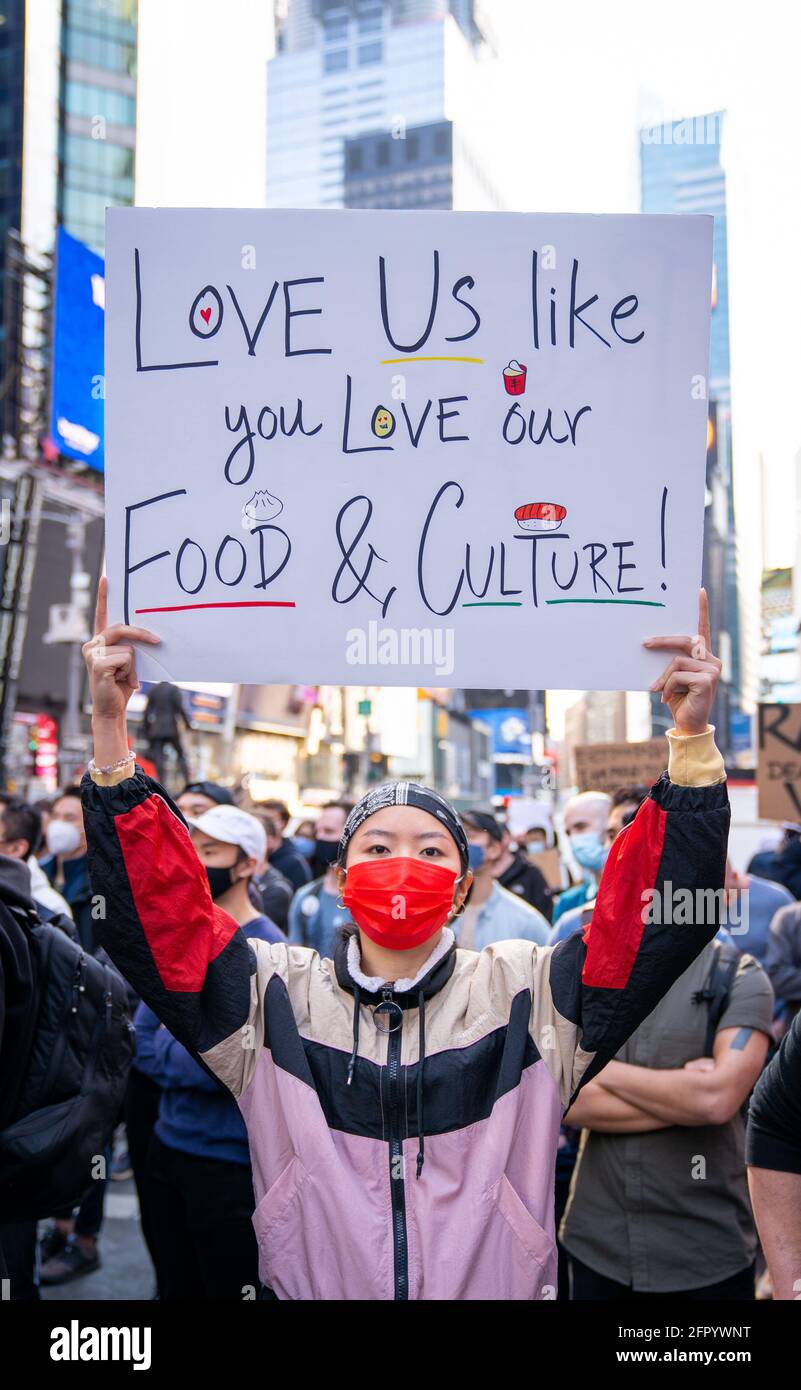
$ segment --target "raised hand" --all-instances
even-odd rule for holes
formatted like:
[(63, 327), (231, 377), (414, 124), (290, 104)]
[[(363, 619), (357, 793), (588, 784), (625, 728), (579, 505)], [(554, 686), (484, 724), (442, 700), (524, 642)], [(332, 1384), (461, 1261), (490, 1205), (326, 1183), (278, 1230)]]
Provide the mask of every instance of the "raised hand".
[(677, 651), (676, 655), (649, 689), (653, 692), (661, 691), (661, 698), (670, 708), (677, 733), (684, 736), (705, 732), (709, 727), (709, 719), (722, 666), (721, 661), (711, 652), (711, 634), (707, 594), (703, 587), (699, 593), (698, 633), (694, 636), (664, 636), (647, 638), (643, 645), (652, 650)]
[(158, 644), (161, 639), (148, 629), (122, 624), (108, 625), (108, 580), (104, 577), (100, 580), (96, 609), (94, 635), (82, 648), (89, 678), (93, 711), (93, 723), (124, 725), (126, 709), (131, 696), (139, 687), (135, 666), (134, 641)]

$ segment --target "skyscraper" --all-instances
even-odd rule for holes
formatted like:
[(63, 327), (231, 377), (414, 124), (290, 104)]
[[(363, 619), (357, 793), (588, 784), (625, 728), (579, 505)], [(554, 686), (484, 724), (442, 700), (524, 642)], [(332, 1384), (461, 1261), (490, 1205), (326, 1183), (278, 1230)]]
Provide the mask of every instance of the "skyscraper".
[(56, 205), (58, 222), (70, 233), (99, 252), (103, 249), (106, 205), (132, 205), (134, 193), (134, 156), (136, 119), (137, 0), (62, 0), (62, 64), (60, 94), (59, 151)]
[[(105, 206), (133, 203), (136, 106), (137, 0), (6, 0), (0, 7), (0, 272), (0, 429), (2, 433), (0, 495), (11, 511), (11, 535), (0, 551), (0, 771), (26, 786), (30, 728), (48, 727), (71, 711), (77, 722), (80, 688), (78, 632), (46, 645), (42, 638), (53, 630), (53, 615), (67, 612), (66, 599), (87, 591), (101, 564), (103, 497), (99, 479), (86, 477), (78, 484), (71, 476), (82, 464), (57, 462), (57, 450), (48, 434), (52, 307), (52, 259), (58, 225), (97, 251), (103, 251)], [(59, 739), (67, 747), (70, 720), (65, 718)], [(77, 764), (84, 751), (74, 743)]]
[[(641, 131), (641, 210), (645, 213), (705, 213), (714, 216), (712, 310), (708, 394), (710, 406), (707, 463), (707, 503), (704, 528), (703, 581), (709, 592), (715, 649), (725, 664), (714, 713), (718, 742), (725, 753), (728, 749), (731, 716), (740, 710), (740, 625), (732, 461), (726, 188), (725, 170), (721, 159), (725, 113), (717, 112), (646, 128)], [(662, 706), (654, 702), (654, 725), (662, 729), (669, 720)]]
[[(136, 95), (137, 0), (8, 0), (0, 19), (0, 271), (4, 272), (8, 232), (18, 232), (25, 252), (35, 256), (52, 254), (58, 224), (96, 251), (103, 251), (105, 206), (133, 203)], [(21, 320), (35, 321), (17, 258), (13, 258), (8, 277), (0, 273), (0, 368), (3, 432), (16, 441), (20, 356), (30, 344), (23, 341)], [(42, 305), (42, 315), (46, 320), (49, 306)]]
[[(478, 0), (275, 0), (277, 54), (268, 65), (268, 131), (267, 206), (452, 207), (482, 210), (502, 207), (502, 198), (493, 184), (481, 113), (480, 60), (490, 55)], [(449, 202), (442, 199), (448, 183)]]

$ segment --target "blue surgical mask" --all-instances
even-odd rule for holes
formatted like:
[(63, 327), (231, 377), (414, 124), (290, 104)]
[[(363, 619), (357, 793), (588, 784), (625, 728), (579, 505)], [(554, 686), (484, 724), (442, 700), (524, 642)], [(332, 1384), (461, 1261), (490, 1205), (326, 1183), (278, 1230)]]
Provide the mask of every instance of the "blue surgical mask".
[(570, 846), (573, 856), (581, 867), (592, 873), (599, 873), (606, 861), (608, 851), (599, 834), (593, 831), (570, 836)]
[(485, 851), (483, 846), (475, 844), (470, 844), (468, 860), (470, 869), (474, 871), (478, 869), (483, 865), (485, 858)]
[(546, 847), (544, 843), (539, 841), (528, 843), (526, 848), (529, 855), (537, 854), (543, 851)]
[(315, 847), (315, 842), (310, 838), (297, 835), (293, 837), (293, 843), (298, 852), (308, 858), (313, 854)]

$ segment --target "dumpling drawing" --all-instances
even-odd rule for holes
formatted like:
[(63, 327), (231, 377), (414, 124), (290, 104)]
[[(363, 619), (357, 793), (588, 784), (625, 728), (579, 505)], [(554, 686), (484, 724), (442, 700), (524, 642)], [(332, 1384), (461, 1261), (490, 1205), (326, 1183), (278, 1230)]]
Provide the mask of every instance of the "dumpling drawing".
[(266, 490), (256, 490), (242, 509), (243, 525), (251, 529), (255, 526), (275, 519), (283, 511), (283, 502)]

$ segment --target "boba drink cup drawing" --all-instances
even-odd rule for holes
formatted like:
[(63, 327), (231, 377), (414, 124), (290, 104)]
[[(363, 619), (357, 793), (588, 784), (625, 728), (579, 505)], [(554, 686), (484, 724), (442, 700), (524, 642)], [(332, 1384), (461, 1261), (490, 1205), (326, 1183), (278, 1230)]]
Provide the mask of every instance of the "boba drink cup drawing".
[(513, 358), (503, 370), (503, 378), (506, 392), (511, 395), (521, 395), (525, 392), (527, 367)]

